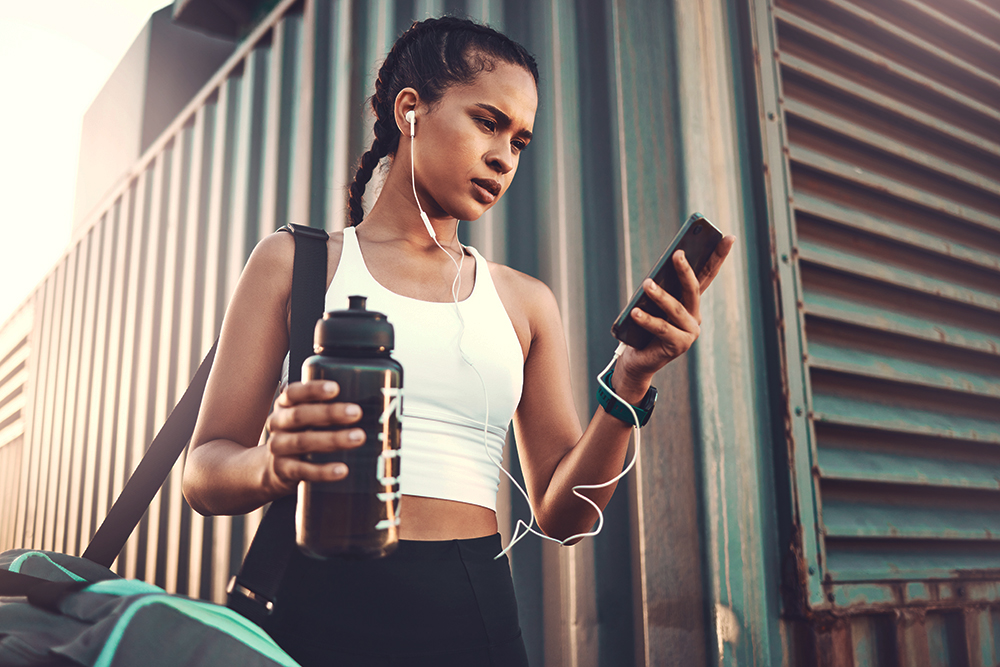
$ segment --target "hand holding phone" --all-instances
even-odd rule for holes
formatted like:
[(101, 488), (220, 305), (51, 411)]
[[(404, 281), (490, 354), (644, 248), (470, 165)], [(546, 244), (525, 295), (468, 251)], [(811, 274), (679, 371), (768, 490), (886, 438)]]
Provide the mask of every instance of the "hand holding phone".
[[(682, 250), (695, 275), (701, 277), (717, 247), (723, 238), (723, 234), (709, 221), (699, 213), (694, 213), (687, 220), (646, 277), (651, 279), (668, 293), (680, 301), (683, 297), (680, 280), (672, 259), (676, 250)], [(632, 310), (637, 307), (655, 317), (670, 320), (664, 311), (649, 298), (640, 285), (611, 327), (612, 334), (619, 340), (636, 349), (642, 349), (651, 341), (653, 334), (639, 326), (631, 317)]]

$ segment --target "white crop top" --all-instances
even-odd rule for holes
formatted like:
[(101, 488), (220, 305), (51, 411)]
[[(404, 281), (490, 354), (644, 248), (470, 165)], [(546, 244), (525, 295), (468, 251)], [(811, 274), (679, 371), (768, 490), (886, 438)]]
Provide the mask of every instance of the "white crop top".
[[(484, 448), (483, 427), (487, 402), (477, 370), (488, 388), (488, 446), (495, 461), (501, 461), (507, 429), (520, 398), (523, 380), (523, 353), (512, 324), (493, 284), (487, 264), (474, 248), (468, 247), (475, 261), (475, 282), (471, 296), (457, 304), (464, 320), (464, 332), (453, 302), (428, 302), (395, 294), (378, 283), (367, 270), (353, 226), (343, 231), (343, 248), (336, 273), (325, 297), (325, 310), (347, 309), (349, 295), (367, 296), (367, 309), (384, 313), (394, 328), (395, 348), (391, 354), (403, 367), (403, 407), (400, 468), (400, 488), (401, 494), (466, 502), (495, 510), (500, 472)], [(462, 358), (458, 342), (476, 370)]]

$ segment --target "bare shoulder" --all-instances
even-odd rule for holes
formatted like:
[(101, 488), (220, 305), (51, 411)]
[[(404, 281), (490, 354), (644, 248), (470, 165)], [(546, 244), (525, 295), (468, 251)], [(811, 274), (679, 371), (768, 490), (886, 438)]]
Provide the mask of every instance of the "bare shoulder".
[(507, 266), (492, 262), (488, 262), (492, 278), (502, 299), (507, 295), (511, 296), (519, 305), (529, 311), (539, 308), (546, 308), (555, 305), (555, 298), (550, 288), (540, 280), (522, 272)]
[[(246, 264), (235, 295), (239, 300), (259, 309), (258, 314), (268, 313), (272, 316), (277, 316), (289, 326), (291, 289), (295, 254), (295, 238), (290, 233), (271, 233), (257, 243)], [(326, 285), (331, 282), (337, 267), (343, 242), (343, 233), (337, 232), (329, 235), (327, 246), (328, 255)]]
[[(282, 285), (289, 291), (295, 256), (295, 239), (291, 233), (274, 233), (268, 235), (259, 241), (247, 263), (247, 270), (269, 277), (271, 282)], [(328, 234), (327, 249), (328, 259), (327, 286), (331, 282), (340, 258), (343, 242), (343, 233), (339, 231)]]
[(272, 233), (262, 238), (257, 244), (248, 260), (247, 267), (256, 269), (278, 271), (282, 273), (286, 271), (290, 272), (294, 259), (295, 242), (291, 234), (285, 233)]
[(498, 293), (526, 353), (531, 341), (535, 338), (542, 327), (553, 320), (558, 321), (558, 305), (552, 290), (542, 281), (510, 267), (492, 262), (488, 262), (490, 273)]

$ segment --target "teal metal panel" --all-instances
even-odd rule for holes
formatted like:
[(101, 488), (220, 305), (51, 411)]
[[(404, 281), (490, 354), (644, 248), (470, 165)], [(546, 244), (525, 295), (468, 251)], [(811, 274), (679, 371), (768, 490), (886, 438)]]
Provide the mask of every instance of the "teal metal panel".
[(683, 159), (682, 206), (701, 211), (739, 239), (731, 258), (702, 301), (703, 326), (701, 336), (689, 354), (696, 400), (694, 421), (701, 480), (701, 524), (705, 553), (706, 607), (710, 610), (708, 640), (711, 661), (721, 664), (775, 664), (782, 660), (778, 628), (779, 606), (779, 553), (774, 547), (778, 539), (775, 508), (770, 391), (767, 386), (766, 346), (759, 332), (771, 323), (763, 315), (760, 296), (768, 291), (769, 247), (760, 231), (765, 219), (757, 197), (757, 165), (748, 157), (756, 150), (757, 106), (745, 102), (755, 74), (745, 8), (736, 3), (705, 3), (698, 7), (676, 3), (680, 136)]
[(788, 543), (791, 553), (785, 556), (783, 567), (786, 579), (791, 578), (795, 591), (805, 599), (787, 601), (786, 607), (794, 608), (801, 604), (820, 604), (824, 599), (821, 587), (822, 544), (815, 532), (819, 521), (817, 501), (813, 489), (812, 470), (815, 457), (811, 444), (805, 398), (808, 394), (809, 375), (798, 360), (803, 358), (805, 343), (801, 325), (799, 307), (803, 296), (793, 250), (796, 245), (796, 232), (791, 204), (791, 172), (785, 156), (787, 142), (784, 118), (780, 105), (784, 83), (777, 55), (777, 34), (769, 3), (750, 2), (754, 52), (759, 60), (756, 83), (762, 138), (760, 148), (771, 250), (772, 277), (775, 287), (773, 314), (783, 374), (780, 380), (783, 405), (775, 411), (775, 420), (783, 420), (787, 451), (777, 450), (776, 464), (786, 466), (787, 476), (779, 476), (788, 486), (777, 490), (784, 511), (781, 539)]
[(305, 86), (302, 79), (303, 63), (303, 15), (300, 8), (285, 14), (275, 29), (273, 78), (278, 84), (269, 97), (269, 103), (277, 103), (277, 110), (272, 106), (269, 110), (273, 115), (271, 120), (276, 122), (277, 137), (268, 137), (275, 142), (274, 154), (276, 173), (265, 179), (275, 187), (275, 198), (273, 211), (269, 211), (265, 205), (258, 238), (268, 234), (288, 220), (291, 210), (292, 184), (298, 179), (308, 183), (309, 173), (295, 173), (295, 163), (292, 152), (296, 147), (297, 133), (301, 132), (298, 110), (301, 96), (312, 89), (312, 85)]
[[(706, 660), (706, 620), (701, 561), (697, 554), (702, 539), (698, 531), (695, 453), (696, 446), (690, 426), (690, 379), (684, 367), (675, 365), (654, 381), (661, 391), (659, 411), (644, 432), (645, 448), (627, 487), (635, 499), (630, 511), (633, 517), (634, 578), (638, 583), (633, 604), (639, 664), (703, 664)], [(659, 3), (645, 7), (636, 2), (612, 2), (611, 10), (614, 100), (613, 153), (616, 176), (612, 181), (621, 227), (617, 240), (618, 304), (622, 304), (648, 270), (678, 226), (681, 218), (677, 93), (677, 57), (674, 49), (676, 32), (673, 3)], [(696, 613), (684, 614), (683, 609), (697, 609)], [(670, 511), (682, 507), (688, 511)]]
[[(754, 4), (760, 65), (759, 87), (775, 283), (776, 338), (781, 355), (780, 384), (785, 395), (789, 506), (782, 517), (792, 553), (786, 564), (786, 613), (806, 619), (806, 624), (786, 624), (811, 660), (819, 664), (995, 665), (992, 614), (1000, 568), (995, 506), (1000, 499), (1000, 281), (1000, 176), (996, 127), (1000, 119), (999, 12), (978, 2), (935, 3), (908, 0), (887, 6), (853, 0), (789, 1)], [(890, 630), (873, 629), (876, 611), (892, 612)], [(852, 618), (845, 631), (832, 619)]]
[(872, 615), (855, 617), (850, 620), (850, 629), (853, 645), (853, 659), (855, 667), (878, 667), (889, 664), (894, 664), (896, 659), (895, 638), (895, 628), (891, 618), (887, 616)]
[(952, 614), (928, 614), (925, 621), (928, 643), (928, 662), (931, 667), (951, 667), (955, 665), (968, 664), (963, 623), (960, 615)]

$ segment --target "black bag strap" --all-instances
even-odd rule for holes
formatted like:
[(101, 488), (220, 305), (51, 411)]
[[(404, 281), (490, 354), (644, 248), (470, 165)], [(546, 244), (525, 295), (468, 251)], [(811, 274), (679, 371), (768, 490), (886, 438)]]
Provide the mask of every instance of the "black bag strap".
[(210, 369), (214, 360), (218, 339), (216, 340), (200, 365), (187, 389), (149, 446), (142, 459), (84, 552), (83, 557), (106, 567), (110, 567), (145, 512), (156, 493), (163, 484), (173, 466), (190, 439), (193, 432)]
[[(244, 559), (239, 573), (231, 579), (227, 588), (227, 606), (260, 626), (273, 610), (279, 587), (289, 560), (295, 547), (294, 521), (296, 497), (292, 494), (273, 501), (262, 519)], [(328, 235), (323, 229), (291, 224), (278, 230), (292, 233), (295, 240), (295, 253), (291, 297), (291, 320), (288, 382), (300, 381), (302, 362), (313, 353), (312, 344), (316, 321), (322, 316), (326, 289), (327, 245)]]
[(289, 353), (289, 382), (300, 381), (302, 363), (313, 354), (313, 342), (316, 323), (323, 315), (326, 289), (327, 261), (327, 243), (329, 236), (325, 230), (296, 224), (289, 224), (278, 230), (292, 233), (296, 242), (291, 295), (291, 315)]
[(30, 594), (39, 587), (47, 583), (53, 583), (48, 580), (3, 569), (0, 569), (0, 596), (26, 596)]
[(58, 603), (67, 595), (89, 586), (93, 582), (85, 581), (70, 581), (56, 582), (16, 572), (0, 569), (0, 596), (26, 596), (31, 604), (58, 613)]

